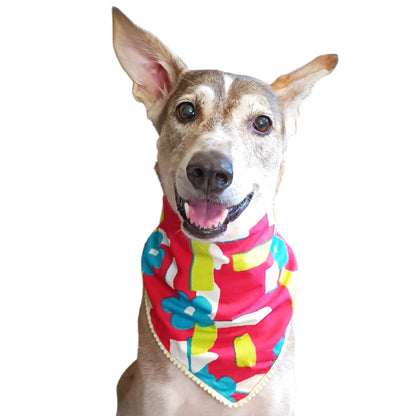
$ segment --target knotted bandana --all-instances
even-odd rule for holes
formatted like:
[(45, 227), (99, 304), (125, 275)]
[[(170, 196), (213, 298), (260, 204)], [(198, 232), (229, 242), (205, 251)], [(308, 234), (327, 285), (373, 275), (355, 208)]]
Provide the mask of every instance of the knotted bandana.
[(296, 287), (294, 273), (297, 269), (296, 259), (291, 249), (275, 230), (274, 223), (265, 215), (250, 231), (246, 238), (230, 242), (204, 243), (189, 239), (181, 230), (181, 222), (164, 197), (161, 223), (148, 239), (143, 252), (142, 265), (147, 317), (152, 333), (163, 352), (172, 362), (201, 387), (222, 403), (230, 407), (240, 406), (257, 393), (278, 366), (278, 358), (285, 345), (285, 332), (292, 318)]

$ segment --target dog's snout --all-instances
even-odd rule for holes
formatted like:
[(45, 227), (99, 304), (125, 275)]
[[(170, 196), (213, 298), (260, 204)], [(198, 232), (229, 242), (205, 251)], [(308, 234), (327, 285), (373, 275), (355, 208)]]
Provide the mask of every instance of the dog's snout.
[(219, 193), (231, 185), (233, 178), (233, 169), (231, 160), (218, 152), (212, 151), (210, 152), (198, 152), (190, 160), (186, 169), (187, 177), (195, 189), (203, 192), (207, 195), (211, 193)]

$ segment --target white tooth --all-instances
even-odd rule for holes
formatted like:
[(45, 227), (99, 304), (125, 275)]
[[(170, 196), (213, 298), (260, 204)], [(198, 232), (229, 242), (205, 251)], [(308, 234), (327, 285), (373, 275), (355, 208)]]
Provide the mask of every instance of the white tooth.
[(225, 209), (222, 215), (220, 222), (220, 224), (223, 224), (228, 214), (228, 209)]
[(187, 218), (188, 220), (189, 218), (189, 205), (186, 201), (184, 204), (185, 213)]

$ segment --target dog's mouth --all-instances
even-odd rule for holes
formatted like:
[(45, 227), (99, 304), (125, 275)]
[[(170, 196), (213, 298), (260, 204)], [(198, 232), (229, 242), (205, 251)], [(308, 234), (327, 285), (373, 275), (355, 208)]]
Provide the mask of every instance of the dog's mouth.
[(236, 220), (247, 207), (253, 198), (253, 192), (249, 193), (240, 203), (230, 206), (206, 199), (207, 200), (191, 200), (187, 201), (180, 197), (175, 187), (175, 193), (177, 208), (183, 220), (183, 226), (186, 231), (193, 236), (203, 239), (211, 239), (219, 236), (225, 232), (229, 223)]

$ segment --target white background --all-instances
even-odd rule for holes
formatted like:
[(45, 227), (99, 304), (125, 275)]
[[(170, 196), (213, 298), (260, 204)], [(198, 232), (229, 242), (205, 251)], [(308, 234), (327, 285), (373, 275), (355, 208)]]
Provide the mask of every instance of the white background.
[(415, 256), (415, 83), (414, 8), (409, 1), (220, 1), (199, 2), (107, 0), (9, 2), (1, 7), (0, 122), (0, 315), (0, 415), (115, 415), (115, 386), (122, 371), (135, 357), (137, 341), (136, 322), (141, 292), (140, 273), (141, 248), (158, 221), (162, 198), (154, 171), (156, 135), (141, 105), (133, 101), (130, 82), (118, 63), (112, 50), (111, 5), (119, 6), (137, 24), (153, 32), (193, 69), (215, 68), (251, 75), (270, 82), (323, 53), (339, 53), (340, 62), (333, 74), (319, 82), (301, 110), (297, 136), (292, 138), (287, 157), (287, 170), (279, 197), (279, 229), (295, 250), (301, 270), (296, 315), (297, 338), (298, 416), (415, 415)]

